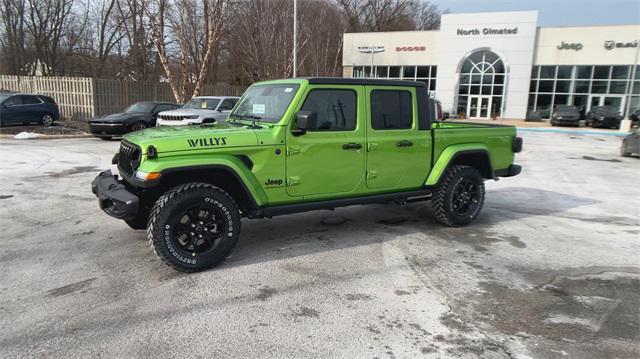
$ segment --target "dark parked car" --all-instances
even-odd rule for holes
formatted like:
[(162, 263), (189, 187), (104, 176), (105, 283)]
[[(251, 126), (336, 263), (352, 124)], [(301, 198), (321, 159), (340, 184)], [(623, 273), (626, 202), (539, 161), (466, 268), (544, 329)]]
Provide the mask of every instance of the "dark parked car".
[(115, 136), (119, 136), (129, 132), (137, 131), (150, 127), (155, 127), (158, 112), (173, 110), (181, 107), (175, 103), (161, 102), (138, 102), (125, 109), (122, 113), (118, 113), (96, 118), (90, 121), (90, 130), (93, 135), (105, 139), (109, 139)]
[(568, 125), (579, 126), (580, 121), (582, 116), (576, 106), (566, 106), (557, 106), (556, 107), (552, 114), (550, 122), (552, 126), (561, 125)]
[(36, 123), (49, 126), (59, 119), (59, 109), (54, 99), (48, 96), (10, 92), (0, 92), (0, 126), (17, 125)]
[(622, 120), (622, 116), (619, 111), (609, 106), (597, 106), (590, 109), (592, 110), (588, 112), (585, 118), (585, 124), (594, 128), (596, 127), (600, 127), (619, 128)]
[(629, 115), (630, 119), (632, 122), (631, 126), (634, 127), (638, 127), (640, 124), (640, 108), (637, 109)]
[(625, 137), (622, 142), (621, 149), (621, 155), (625, 157), (629, 157), (634, 154), (640, 155), (640, 132), (639, 134), (640, 129), (636, 129), (636, 130)]

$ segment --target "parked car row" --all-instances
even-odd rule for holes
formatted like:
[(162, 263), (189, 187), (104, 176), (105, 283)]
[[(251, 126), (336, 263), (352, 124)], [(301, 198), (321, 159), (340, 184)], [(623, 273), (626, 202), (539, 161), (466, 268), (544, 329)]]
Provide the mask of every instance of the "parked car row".
[(575, 106), (565, 105), (567, 106), (557, 106), (552, 113), (550, 122), (552, 126), (565, 125), (580, 126), (580, 121), (584, 120), (585, 126), (590, 126), (594, 128), (598, 127), (615, 128), (619, 128), (623, 117), (617, 110), (609, 106), (595, 106), (583, 116), (579, 108)]
[(224, 121), (237, 102), (239, 98), (226, 96), (198, 96), (181, 106), (175, 103), (163, 102), (141, 102), (131, 105), (123, 112), (95, 118), (89, 122), (91, 133), (96, 137), (107, 139), (127, 133), (144, 129), (149, 127), (187, 125), (213, 123)]
[(38, 95), (14, 92), (12, 91), (0, 91), (0, 127), (11, 125), (21, 125), (34, 123), (46, 126), (50, 126), (60, 118), (59, 109), (57, 104), (52, 97), (44, 95)]

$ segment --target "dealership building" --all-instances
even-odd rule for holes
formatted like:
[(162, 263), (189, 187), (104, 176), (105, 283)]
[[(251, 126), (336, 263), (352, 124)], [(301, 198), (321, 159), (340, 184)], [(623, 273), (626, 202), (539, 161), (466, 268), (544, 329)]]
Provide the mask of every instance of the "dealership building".
[(628, 105), (633, 110), (640, 108), (640, 69), (637, 65), (640, 40), (640, 24), (631, 25), (562, 27), (537, 27), (538, 11), (447, 14), (442, 16), (440, 30), (363, 33), (344, 33), (343, 56), (344, 77), (368, 77), (417, 80), (426, 83), (432, 97), (441, 101), (444, 110), (466, 118), (548, 118), (552, 108), (558, 105), (575, 105), (587, 110), (594, 106), (609, 105), (624, 113)]

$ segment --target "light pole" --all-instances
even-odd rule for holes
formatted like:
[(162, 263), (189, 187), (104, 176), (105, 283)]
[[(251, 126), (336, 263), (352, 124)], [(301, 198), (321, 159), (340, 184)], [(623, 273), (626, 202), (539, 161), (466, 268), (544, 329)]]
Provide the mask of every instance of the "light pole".
[(630, 117), (631, 107), (632, 87), (635, 83), (635, 78), (639, 60), (640, 48), (640, 40), (636, 40), (635, 43), (636, 50), (635, 57), (634, 65), (632, 66), (631, 79), (627, 89), (625, 107), (625, 115), (624, 119), (620, 125), (620, 132), (628, 132), (631, 128), (631, 121)]
[(293, 77), (297, 77), (297, 0), (294, 0), (293, 21)]
[(374, 69), (374, 54), (384, 52), (385, 50), (384, 46), (360, 46), (359, 48), (358, 46), (358, 51), (362, 53), (370, 53), (371, 55), (371, 64), (370, 73), (371, 77), (373, 77)]

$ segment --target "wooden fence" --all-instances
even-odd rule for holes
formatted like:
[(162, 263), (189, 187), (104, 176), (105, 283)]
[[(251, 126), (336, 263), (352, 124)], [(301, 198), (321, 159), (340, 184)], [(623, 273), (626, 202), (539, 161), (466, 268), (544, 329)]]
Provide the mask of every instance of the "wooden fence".
[[(136, 82), (116, 80), (73, 77), (16, 76), (5, 75), (0, 75), (0, 89), (52, 96), (58, 104), (63, 117), (71, 119), (87, 119), (121, 111), (126, 107), (136, 102), (143, 101), (164, 101), (175, 102), (169, 83)], [(216, 85), (204, 85), (201, 95), (238, 96), (244, 92), (244, 86)]]

